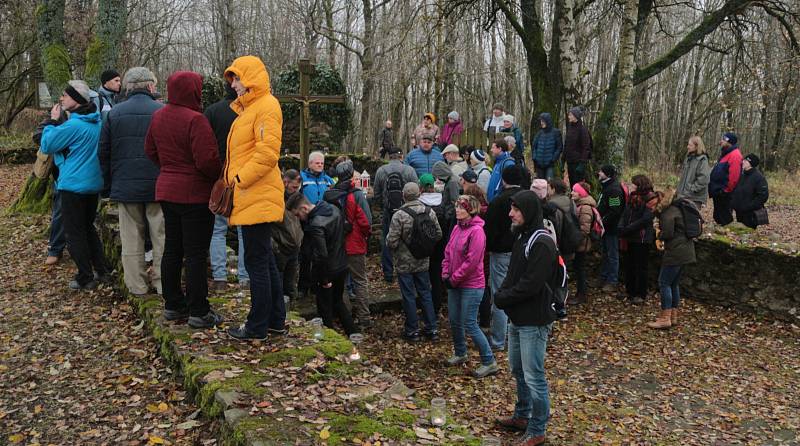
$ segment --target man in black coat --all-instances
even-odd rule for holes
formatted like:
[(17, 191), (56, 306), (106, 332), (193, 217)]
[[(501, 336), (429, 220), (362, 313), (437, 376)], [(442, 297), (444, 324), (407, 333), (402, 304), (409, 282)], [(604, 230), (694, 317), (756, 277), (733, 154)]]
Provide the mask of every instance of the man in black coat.
[(99, 158), (104, 178), (104, 191), (118, 206), (124, 282), (131, 293), (141, 295), (148, 293), (150, 288), (145, 258), (145, 241), (148, 232), (153, 246), (153, 265), (152, 286), (161, 295), (161, 262), (164, 246), (164, 220), (160, 204), (155, 201), (155, 184), (160, 170), (145, 154), (144, 143), (153, 113), (164, 105), (155, 100), (156, 76), (146, 67), (133, 67), (126, 72), (123, 81), (123, 87), (127, 94), (127, 100), (113, 107), (104, 118), (99, 145)]
[[(220, 159), (224, 166), (227, 157), (227, 145), (228, 135), (232, 124), (238, 115), (230, 108), (230, 104), (238, 97), (235, 91), (226, 81), (224, 85), (225, 97), (219, 101), (209, 106), (203, 113), (211, 125), (218, 147)], [(228, 230), (228, 218), (220, 215), (215, 215), (215, 221), (209, 250), (213, 282), (212, 288), (217, 291), (227, 291), (227, 250), (226, 238)], [(249, 275), (244, 264), (244, 245), (241, 228), (237, 228), (239, 247), (237, 266), (237, 274), (240, 287), (249, 288)]]
[(556, 314), (551, 306), (551, 290), (560, 285), (559, 259), (555, 242), (544, 227), (540, 201), (533, 191), (520, 191), (512, 196), (510, 216), (512, 223), (511, 230), (516, 238), (514, 242), (508, 272), (500, 290), (495, 295), (495, 305), (505, 310), (510, 320), (508, 357), (512, 373), (515, 377), (518, 395), (513, 416), (496, 420), (501, 426), (526, 432), (517, 444), (521, 446), (536, 446), (544, 443), (547, 422), (549, 417), (550, 403), (544, 363), (548, 337)]
[[(509, 230), (511, 223), (509, 215), (511, 208), (511, 196), (520, 191), (520, 184), (522, 180), (522, 171), (517, 165), (511, 165), (502, 171), (501, 182), (502, 190), (490, 203), (485, 216), (484, 231), (486, 235), (486, 249), (489, 253), (490, 288), (493, 294), (499, 290), (506, 276), (510, 261), (512, 248), (515, 236)], [(507, 317), (504, 311), (493, 305), (492, 310), (491, 330), (489, 341), (493, 350), (504, 350), (507, 328)]]
[(601, 216), (605, 231), (602, 240), (601, 278), (604, 282), (603, 291), (611, 292), (616, 289), (618, 280), (619, 262), (619, 241), (617, 227), (626, 205), (626, 196), (618, 179), (615, 167), (611, 165), (604, 165), (597, 174), (602, 186), (602, 191), (598, 201), (597, 209)]
[(731, 202), (731, 206), (736, 212), (736, 217), (738, 221), (749, 227), (754, 229), (758, 226), (759, 222), (756, 216), (756, 211), (762, 209), (769, 197), (767, 180), (757, 168), (760, 161), (758, 157), (754, 154), (748, 154), (742, 161), (742, 174), (732, 194)]
[(335, 312), (348, 335), (359, 331), (352, 319), (352, 315), (345, 305), (343, 299), (344, 284), (348, 270), (348, 263), (345, 247), (344, 218), (338, 208), (323, 200), (314, 205), (301, 193), (295, 193), (286, 201), (286, 212), (290, 212), (304, 224), (303, 245), (307, 246), (312, 266), (311, 276), (315, 281), (314, 289), (316, 294), (317, 310), (325, 325), (330, 328), (334, 328), (333, 319)]

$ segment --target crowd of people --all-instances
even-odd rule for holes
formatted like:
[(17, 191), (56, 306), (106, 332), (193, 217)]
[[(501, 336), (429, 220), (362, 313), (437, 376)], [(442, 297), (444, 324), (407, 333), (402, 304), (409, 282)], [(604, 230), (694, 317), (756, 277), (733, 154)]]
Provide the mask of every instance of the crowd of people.
[(663, 252), (658, 282), (662, 311), (648, 326), (661, 330), (679, 324), (680, 278), (685, 267), (696, 261), (694, 241), (702, 228), (699, 209), (712, 197), (716, 222), (727, 225), (735, 218), (751, 228), (766, 222), (767, 185), (754, 154), (742, 158), (735, 133), (725, 133), (720, 142), (722, 156), (712, 170), (700, 136), (690, 138), (678, 188), (658, 191), (645, 174), (621, 182), (616, 166), (604, 165), (597, 171), (597, 191), (589, 178), (592, 142), (579, 107), (569, 110), (564, 136), (548, 112), (541, 115), (526, 158), (523, 134), (501, 104), (495, 104), (484, 126), (488, 148), (462, 146), (463, 123), (455, 110), (441, 129), (433, 113), (426, 113), (412, 135), (409, 151), (396, 146), (390, 120), (379, 135), (380, 151), (389, 161), (377, 170), (372, 187), (363, 184), (351, 160), (343, 155), (326, 168), (324, 153), (310, 153), (305, 170), (279, 169), (282, 115), (262, 60), (244, 55), (225, 70), (226, 96), (203, 111), (201, 104), (202, 77), (190, 71), (174, 72), (167, 80), (168, 102), (161, 103), (155, 75), (145, 67), (130, 68), (123, 77), (111, 70), (103, 73), (97, 94), (84, 81), (72, 80), (33, 138), (43, 154), (53, 155), (56, 184), (47, 264), (57, 263), (66, 244), (78, 271), (68, 287), (87, 291), (108, 279), (109, 269), (94, 223), (100, 196), (115, 202), (119, 216), (124, 282), (130, 293), (164, 295), (164, 318), (201, 330), (218, 326), (225, 319), (208, 304), (209, 289), (228, 290), (228, 229), (235, 226), (238, 237), (237, 282), (251, 293), (250, 309), (244, 324), (227, 329), (230, 336), (243, 341), (285, 335), (286, 302), (306, 292), (315, 294), (317, 310), (325, 325), (352, 335), (372, 325), (366, 260), (374, 212), (381, 212), (380, 260), (384, 281), (399, 284), (405, 321), (398, 334), (408, 342), (439, 341), (441, 308), (446, 306), (454, 353), (441, 362), (454, 367), (468, 363), (467, 335), (479, 352), (480, 364), (472, 373), (478, 379), (498, 373), (497, 352), (507, 350), (510, 370), (516, 381), (517, 401), (513, 415), (497, 420), (504, 427), (525, 432), (517, 444), (528, 446), (543, 444), (550, 407), (545, 370), (545, 352), (552, 324), (566, 314), (561, 297), (568, 264), (576, 287), (566, 307), (588, 302), (587, 256), (596, 246), (602, 252), (598, 288), (615, 295), (622, 276), (625, 291), (617, 294), (633, 304), (643, 304), (650, 295), (648, 271), (653, 247)]

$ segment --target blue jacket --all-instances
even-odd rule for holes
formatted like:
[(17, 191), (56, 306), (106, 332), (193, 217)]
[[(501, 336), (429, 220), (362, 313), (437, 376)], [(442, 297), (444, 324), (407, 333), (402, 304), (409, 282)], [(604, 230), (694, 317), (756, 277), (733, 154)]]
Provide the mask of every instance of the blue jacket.
[(495, 158), (495, 162), (487, 189), (487, 198), (490, 203), (495, 196), (499, 194), (502, 190), (502, 172), (505, 167), (515, 165), (515, 159), (507, 152), (503, 152)]
[(552, 116), (548, 113), (541, 113), (540, 120), (545, 122), (546, 126), (538, 131), (532, 141), (532, 156), (536, 166), (544, 168), (552, 166), (554, 162), (560, 158), (563, 147), (562, 135), (559, 129), (553, 127)]
[(120, 202), (154, 202), (156, 181), (160, 170), (146, 155), (144, 149), (145, 138), (154, 112), (164, 106), (155, 100), (150, 93), (144, 90), (136, 90), (131, 92), (127, 100), (112, 108), (103, 120), (99, 151), (99, 158), (104, 178), (105, 190), (110, 190), (110, 199)]
[(302, 186), (302, 191), (305, 196), (312, 204), (316, 204), (323, 200), (323, 196), (326, 190), (334, 184), (334, 182), (332, 178), (323, 172), (317, 174), (308, 169), (301, 170)]
[(83, 194), (94, 194), (100, 192), (103, 186), (103, 180), (98, 155), (98, 145), (101, 128), (100, 114), (96, 111), (86, 114), (72, 113), (67, 121), (60, 125), (47, 125), (42, 132), (40, 149), (44, 154), (54, 154), (54, 162), (59, 170), (59, 177), (57, 183), (57, 190)]
[(443, 157), (440, 151), (436, 149), (433, 149), (429, 152), (425, 152), (418, 148), (410, 151), (405, 159), (405, 163), (415, 169), (418, 178), (419, 177), (427, 173), (432, 173), (432, 168), (435, 163), (439, 161), (444, 161)]

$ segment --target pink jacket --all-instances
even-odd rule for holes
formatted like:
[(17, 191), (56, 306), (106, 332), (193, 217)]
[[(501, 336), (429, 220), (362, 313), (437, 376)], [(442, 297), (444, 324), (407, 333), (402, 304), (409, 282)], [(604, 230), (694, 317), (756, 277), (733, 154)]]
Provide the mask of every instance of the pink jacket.
[(480, 216), (475, 216), (465, 222), (459, 222), (453, 229), (448, 243), (445, 249), (444, 259), (442, 265), (442, 278), (449, 277), (452, 287), (459, 288), (477, 289), (485, 287), (484, 265), (483, 261), (486, 244), (485, 234), (483, 229), (484, 221)]

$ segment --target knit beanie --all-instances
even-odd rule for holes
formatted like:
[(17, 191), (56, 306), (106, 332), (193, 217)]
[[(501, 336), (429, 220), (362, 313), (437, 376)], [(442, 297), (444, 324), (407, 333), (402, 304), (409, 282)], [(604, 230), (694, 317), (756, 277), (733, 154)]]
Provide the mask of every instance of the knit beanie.
[(79, 104), (82, 105), (89, 103), (90, 99), (90, 90), (88, 86), (84, 81), (80, 80), (69, 80), (67, 86), (64, 91), (68, 95)]
[(759, 157), (755, 154), (751, 153), (744, 157), (744, 160), (747, 160), (750, 164), (754, 168), (758, 166), (760, 162), (760, 161)]
[(351, 160), (347, 160), (338, 164), (335, 168), (335, 175), (339, 182), (348, 181), (353, 178), (354, 170), (353, 164)]
[(724, 140), (735, 146), (738, 142), (738, 138), (736, 134), (732, 132), (725, 132), (723, 136), (723, 140)]
[(571, 109), (570, 107), (569, 113), (573, 114), (576, 118), (580, 120), (582, 118), (583, 114), (583, 110), (579, 107), (572, 107)]
[(508, 121), (514, 124), (515, 120), (514, 116), (510, 114), (507, 114), (503, 117), (503, 121)]
[(616, 176), (616, 170), (614, 166), (609, 164), (605, 164), (607, 165), (602, 166), (600, 170), (604, 173), (607, 177), (612, 178)]
[(485, 162), (486, 156), (485, 152), (483, 150), (479, 149), (474, 149), (476, 150), (473, 150), (470, 156), (475, 160), (479, 162)]
[(116, 70), (110, 69), (103, 72), (102, 73), (100, 77), (101, 85), (103, 85), (107, 82), (117, 77), (120, 77), (120, 75)]
[(547, 195), (548, 188), (548, 184), (547, 180), (538, 178), (533, 180), (530, 190), (536, 193), (537, 196), (541, 199), (545, 199)]
[(576, 193), (577, 193), (580, 198), (584, 198), (588, 196), (589, 194), (587, 190), (580, 184), (582, 183), (575, 183), (573, 186), (572, 191)]

